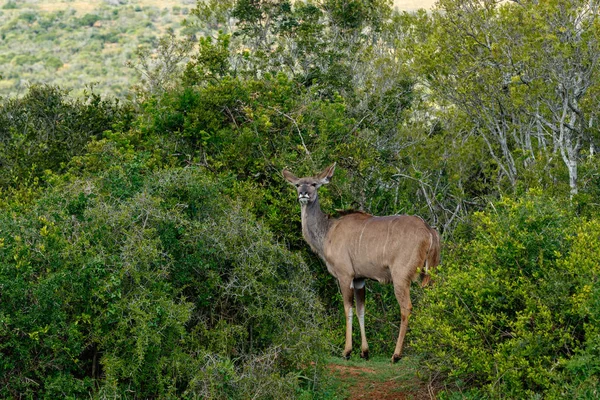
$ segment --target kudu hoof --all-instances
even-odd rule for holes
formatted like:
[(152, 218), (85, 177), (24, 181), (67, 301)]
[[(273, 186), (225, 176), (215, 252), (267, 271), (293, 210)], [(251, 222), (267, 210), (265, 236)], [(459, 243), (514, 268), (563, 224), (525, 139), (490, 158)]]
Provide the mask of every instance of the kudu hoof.
[(394, 354), (392, 358), (392, 363), (396, 363), (401, 359), (401, 355), (395, 354)]
[(360, 355), (361, 358), (367, 360), (369, 359), (369, 352), (367, 351), (362, 351)]
[(342, 355), (343, 359), (348, 360), (350, 360), (351, 352), (346, 352), (348, 353), (343, 353)]

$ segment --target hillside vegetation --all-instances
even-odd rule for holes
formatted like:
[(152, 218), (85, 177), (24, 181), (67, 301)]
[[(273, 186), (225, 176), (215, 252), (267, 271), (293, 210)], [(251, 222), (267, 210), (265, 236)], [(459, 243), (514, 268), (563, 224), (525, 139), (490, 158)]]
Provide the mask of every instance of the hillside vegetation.
[(90, 2), (44, 1), (24, 2), (8, 0), (0, 8), (0, 96), (23, 95), (30, 84), (53, 84), (72, 91), (73, 95), (82, 96), (86, 86), (95, 85), (98, 93), (122, 98), (126, 96), (131, 85), (137, 81), (138, 75), (134, 68), (128, 67), (127, 63), (136, 60), (136, 52), (140, 49), (155, 48), (159, 40), (169, 29), (182, 34), (194, 34), (194, 30), (186, 31), (182, 24), (189, 12), (195, 5), (195, 1), (169, 1), (165, 2), (124, 0)]
[[(182, 36), (200, 35), (218, 27), (210, 25), (204, 30), (186, 24), (191, 10), (196, 6), (196, 0), (115, 0), (89, 1), (57, 0), (32, 0), (28, 1), (2, 0), (0, 6), (0, 96), (23, 96), (31, 84), (52, 84), (71, 91), (72, 95), (80, 97), (91, 84), (96, 92), (105, 96), (124, 98), (129, 95), (131, 86), (139, 81), (139, 72), (136, 68), (139, 54), (156, 48), (160, 38), (170, 30)], [(401, 10), (415, 10), (422, 7), (429, 8), (434, 2), (411, 1), (405, 0), (394, 3)]]
[[(406, 339), (406, 364), (423, 382), (404, 377), (396, 389), (431, 393), (442, 399), (598, 398), (600, 362), (600, 217), (600, 175), (597, 100), (600, 89), (600, 22), (597, 2), (564, 0), (505, 2), (440, 0), (434, 12), (397, 13), (388, 0), (326, 0), (319, 2), (212, 0), (190, 7), (187, 17), (196, 37), (154, 30), (155, 38), (130, 61), (140, 76), (135, 86), (121, 85), (111, 95), (78, 85), (34, 85), (19, 95), (0, 99), (0, 398), (11, 398), (336, 399), (364, 382), (333, 379), (329, 358), (342, 354), (344, 317), (337, 284), (301, 238), (300, 211), (293, 191), (280, 175), (284, 167), (307, 176), (336, 161), (338, 167), (330, 185), (321, 189), (321, 206), (328, 211), (356, 209), (375, 214), (420, 214), (444, 236), (442, 262), (429, 288), (412, 287), (414, 312)], [(401, 315), (391, 286), (368, 282), (366, 326), (371, 352), (377, 361), (392, 354)], [(103, 7), (102, 28), (131, 13), (138, 13), (133, 4)], [(75, 13), (57, 25), (56, 35), (68, 35), (69, 24), (88, 15)], [(33, 13), (31, 21), (9, 18), (16, 27), (37, 25), (46, 11)], [(380, 363), (360, 362), (361, 372), (381, 369)], [(16, 8), (3, 8), (3, 19)], [(80, 66), (96, 65), (87, 58)]]

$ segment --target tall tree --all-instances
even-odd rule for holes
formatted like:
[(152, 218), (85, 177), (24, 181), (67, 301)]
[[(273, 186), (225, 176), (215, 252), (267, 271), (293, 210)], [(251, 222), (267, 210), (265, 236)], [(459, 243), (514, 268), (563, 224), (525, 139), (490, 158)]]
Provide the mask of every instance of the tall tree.
[[(554, 158), (560, 157), (568, 171), (571, 196), (579, 192), (578, 172), (583, 145), (594, 148), (593, 133), (597, 128), (594, 108), (590, 107), (591, 93), (597, 91), (599, 71), (600, 43), (598, 29), (598, 1), (534, 0), (516, 0), (506, 3), (490, 0), (476, 1), (441, 0), (432, 16), (415, 19), (422, 29), (426, 28), (431, 30), (415, 51), (415, 64), (438, 104), (447, 107), (455, 107), (467, 116), (471, 129), (485, 140), (490, 154), (497, 164), (500, 174), (514, 187), (522, 171), (539, 162), (551, 163)], [(547, 166), (538, 166), (540, 170), (548, 170)]]

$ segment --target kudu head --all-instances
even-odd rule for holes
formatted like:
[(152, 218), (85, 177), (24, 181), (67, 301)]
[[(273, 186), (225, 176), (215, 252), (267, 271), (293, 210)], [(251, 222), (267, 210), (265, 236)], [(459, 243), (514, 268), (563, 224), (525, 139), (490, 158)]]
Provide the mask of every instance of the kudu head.
[(286, 169), (283, 170), (283, 175), (286, 180), (297, 188), (298, 198), (299, 201), (303, 206), (314, 202), (317, 198), (317, 190), (321, 185), (329, 183), (334, 172), (336, 164), (335, 163), (326, 168), (316, 176), (299, 178)]

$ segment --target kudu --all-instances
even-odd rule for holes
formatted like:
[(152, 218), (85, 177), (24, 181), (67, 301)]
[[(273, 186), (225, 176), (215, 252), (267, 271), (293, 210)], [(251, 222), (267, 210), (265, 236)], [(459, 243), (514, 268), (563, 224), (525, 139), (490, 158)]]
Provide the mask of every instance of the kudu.
[(401, 314), (400, 330), (392, 361), (396, 362), (400, 359), (408, 321), (412, 308), (409, 291), (411, 283), (420, 273), (423, 286), (427, 285), (430, 279), (429, 270), (438, 265), (440, 258), (440, 241), (438, 233), (420, 218), (415, 216), (399, 215), (378, 217), (361, 212), (352, 212), (335, 219), (321, 211), (317, 191), (321, 185), (329, 183), (333, 175), (335, 167), (335, 163), (316, 176), (299, 178), (287, 170), (283, 170), (283, 175), (287, 181), (297, 188), (298, 199), (301, 204), (301, 219), (303, 236), (310, 246), (325, 262), (328, 270), (339, 282), (343, 300), (346, 319), (346, 339), (343, 357), (348, 358), (352, 350), (352, 309), (354, 297), (356, 297), (356, 311), (359, 323), (361, 336), (361, 357), (368, 358), (368, 346), (365, 334), (364, 316), (365, 312), (365, 279), (373, 279), (383, 283), (393, 283), (395, 295), (400, 306)]

